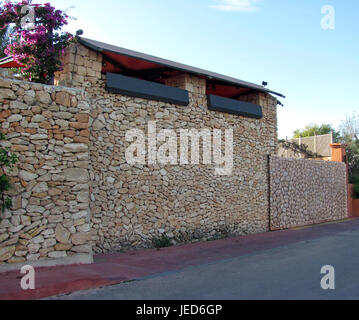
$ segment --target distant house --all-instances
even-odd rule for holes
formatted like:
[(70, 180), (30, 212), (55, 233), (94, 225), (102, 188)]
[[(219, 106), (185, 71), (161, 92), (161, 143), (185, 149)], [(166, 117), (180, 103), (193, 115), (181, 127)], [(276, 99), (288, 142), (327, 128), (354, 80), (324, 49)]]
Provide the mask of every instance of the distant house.
[(332, 150), (331, 146), (333, 143), (333, 135), (331, 132), (330, 134), (308, 137), (303, 137), (296, 139), (292, 139), (279, 142), (278, 147), (278, 155), (283, 157), (298, 158), (308, 158), (324, 160), (331, 160), (332, 154)]
[(321, 158), (331, 157), (331, 150), (330, 145), (333, 144), (333, 133), (330, 133), (330, 134), (314, 136), (310, 137), (303, 137), (296, 139), (292, 139), (289, 141), (295, 142), (300, 146), (306, 146), (307, 150), (311, 152)]

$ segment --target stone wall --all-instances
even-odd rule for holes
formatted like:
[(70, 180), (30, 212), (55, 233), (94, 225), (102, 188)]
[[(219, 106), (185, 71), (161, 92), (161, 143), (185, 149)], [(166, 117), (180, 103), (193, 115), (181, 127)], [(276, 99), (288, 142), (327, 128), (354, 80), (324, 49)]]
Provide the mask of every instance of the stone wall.
[(96, 85), (97, 81), (101, 79), (102, 61), (102, 55), (81, 45), (71, 44), (65, 51), (62, 61), (63, 63), (63, 70), (55, 74), (55, 85), (83, 88), (91, 88), (92, 85)]
[(270, 156), (270, 221), (272, 230), (285, 229), (294, 227), (314, 224), (329, 221), (339, 220), (347, 217), (347, 171), (345, 163), (302, 159), (293, 159)]
[[(186, 107), (155, 101), (108, 93), (105, 89), (106, 75), (85, 73), (84, 66), (101, 60), (101, 55), (81, 46), (76, 50), (72, 48), (67, 53), (66, 60), (70, 65), (67, 70), (72, 70), (70, 74), (59, 73), (57, 78), (60, 83), (83, 88), (89, 93), (93, 100), (90, 115), (90, 188), (91, 226), (96, 233), (95, 252), (102, 252), (153, 246), (152, 241), (164, 235), (174, 243), (214, 239), (231, 235), (241, 235), (262, 232), (269, 230), (268, 209), (268, 200), (267, 155), (275, 153), (277, 137), (276, 99), (269, 95), (258, 93), (243, 96), (244, 100), (263, 105), (264, 118), (259, 120), (210, 111), (207, 109), (206, 80), (188, 75), (184, 75), (168, 79), (166, 84), (189, 90), (191, 103)], [(141, 165), (131, 166), (126, 162), (125, 152), (130, 143), (124, 138), (128, 129), (140, 129), (147, 134), (148, 121), (157, 121), (157, 133), (162, 129), (223, 129), (234, 128), (234, 170), (231, 176), (216, 176), (212, 165), (193, 165), (181, 166), (159, 165)]]
[(1, 143), (3, 147), (7, 147), (18, 156), (19, 162), (13, 170), (7, 172), (11, 177), (13, 187), (10, 193), (14, 199), (12, 209), (1, 214), (0, 223), (0, 264), (9, 263), (33, 263), (50, 259), (62, 258), (62, 263), (67, 259), (68, 263), (81, 262), (90, 262), (92, 258), (89, 207), (89, 175), (88, 171), (89, 159), (89, 132), (88, 128), (90, 107), (87, 95), (83, 90), (49, 86), (11, 79), (0, 78), (0, 115), (1, 131), (7, 135), (8, 140)]
[[(90, 260), (92, 253), (152, 247), (154, 240), (164, 236), (174, 244), (210, 240), (236, 235), (243, 235), (344, 218), (346, 214), (346, 180), (344, 164), (270, 157), (270, 189), (268, 181), (268, 156), (277, 153), (277, 136), (276, 99), (266, 93), (252, 93), (242, 96), (241, 100), (262, 105), (264, 118), (258, 120), (207, 110), (206, 80), (186, 74), (167, 79), (165, 84), (189, 90), (190, 104), (186, 107), (162, 102), (109, 93), (105, 90), (106, 76), (100, 72), (104, 63), (103, 56), (80, 45), (71, 45), (64, 56), (64, 70), (56, 74), (55, 84), (77, 88), (47, 86), (11, 79), (0, 78), (0, 114), (1, 130), (8, 135), (9, 140), (3, 143), (19, 156), (20, 160), (16, 168), (10, 173), (14, 187), (11, 192), (14, 200), (12, 209), (4, 214), (0, 223), (0, 264), (43, 261), (56, 258)], [(225, 176), (215, 175), (215, 165), (164, 165), (147, 163), (133, 166), (127, 163), (125, 153), (131, 142), (126, 141), (126, 133), (132, 129), (139, 129), (147, 136), (149, 121), (156, 121), (157, 133), (163, 129), (174, 129), (179, 139), (179, 129), (222, 129), (233, 129), (234, 163), (232, 174)]]

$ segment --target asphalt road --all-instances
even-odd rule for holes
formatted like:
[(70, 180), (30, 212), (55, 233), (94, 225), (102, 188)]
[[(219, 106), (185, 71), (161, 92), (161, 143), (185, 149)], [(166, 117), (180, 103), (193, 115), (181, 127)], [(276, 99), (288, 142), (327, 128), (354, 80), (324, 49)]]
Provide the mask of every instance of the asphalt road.
[[(158, 274), (131, 282), (103, 288), (79, 292), (51, 299), (130, 300), (160, 300), (164, 299), (177, 300), (227, 300), (250, 299), (359, 299), (359, 229), (344, 231), (330, 235), (326, 234), (318, 238), (278, 247), (256, 251), (250, 254), (169, 272)], [(332, 265), (335, 270), (335, 290), (322, 290), (321, 285), (321, 280), (324, 275), (320, 273), (323, 265)]]

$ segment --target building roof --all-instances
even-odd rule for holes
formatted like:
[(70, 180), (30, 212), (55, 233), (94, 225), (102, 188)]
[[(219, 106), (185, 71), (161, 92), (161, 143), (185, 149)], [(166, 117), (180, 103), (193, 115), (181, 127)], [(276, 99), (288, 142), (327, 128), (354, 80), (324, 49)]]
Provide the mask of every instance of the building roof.
[(213, 86), (216, 85), (229, 96), (233, 96), (238, 95), (252, 91), (258, 91), (273, 94), (285, 98), (283, 94), (270, 90), (260, 85), (241, 80), (213, 72), (186, 65), (157, 57), (138, 52), (82, 37), (78, 41), (88, 48), (103, 54), (108, 61), (121, 69), (131, 70), (140, 74), (144, 74), (145, 71), (153, 73), (180, 71), (202, 77), (213, 82)]
[(15, 68), (22, 67), (22, 65), (18, 63), (10, 56), (11, 57), (6, 57), (2, 59), (0, 59), (0, 68)]

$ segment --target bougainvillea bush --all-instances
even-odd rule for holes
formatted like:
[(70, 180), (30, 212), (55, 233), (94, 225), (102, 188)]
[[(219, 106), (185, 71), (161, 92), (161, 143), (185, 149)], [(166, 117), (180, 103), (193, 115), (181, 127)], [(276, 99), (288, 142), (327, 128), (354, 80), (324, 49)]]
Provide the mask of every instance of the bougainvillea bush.
[[(61, 70), (61, 63), (60, 59), (63, 51), (70, 43), (76, 40), (70, 33), (61, 31), (62, 27), (68, 24), (68, 15), (60, 10), (56, 10), (50, 3), (40, 4), (33, 4), (26, 0), (14, 3), (8, 0), (4, 2), (0, 2), (0, 29), (6, 28), (9, 24), (13, 24), (12, 32), (9, 35), (11, 43), (6, 46), (5, 55), (12, 56), (15, 61), (22, 65), (21, 72), (24, 77), (31, 81), (43, 83), (50, 83), (53, 77), (54, 72)], [(34, 17), (33, 21), (28, 20), (29, 10), (25, 11), (23, 6), (31, 6), (34, 10)], [(29, 22), (24, 28), (24, 19)], [(23, 13), (20, 12), (23, 8)]]

